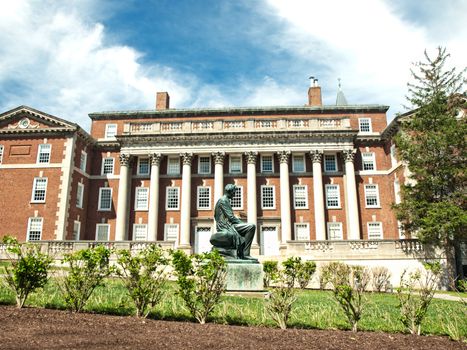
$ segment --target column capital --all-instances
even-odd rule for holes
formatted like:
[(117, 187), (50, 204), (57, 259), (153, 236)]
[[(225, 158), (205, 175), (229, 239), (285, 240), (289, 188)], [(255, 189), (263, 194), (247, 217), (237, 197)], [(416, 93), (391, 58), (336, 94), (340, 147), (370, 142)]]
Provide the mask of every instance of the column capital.
[(310, 152), (310, 158), (311, 158), (313, 163), (321, 163), (322, 161), (323, 151), (317, 150), (313, 150), (311, 151)]
[(254, 151), (249, 151), (245, 152), (245, 154), (247, 157), (247, 162), (250, 164), (256, 164), (258, 155), (258, 152)]
[(131, 162), (131, 156), (129, 154), (121, 153), (119, 156), (120, 165), (123, 166), (129, 166)]
[(215, 164), (224, 164), (225, 152), (213, 152), (212, 155), (214, 158)]
[(345, 162), (353, 162), (356, 153), (356, 149), (350, 149), (348, 150), (343, 150), (343, 153)]
[(192, 165), (193, 153), (181, 153), (180, 155), (182, 158), (182, 163), (183, 165), (187, 165), (191, 166)]
[(288, 164), (291, 152), (283, 150), (284, 151), (278, 151), (277, 154), (279, 158), (280, 163), (286, 163)]
[(159, 153), (151, 153), (153, 154), (149, 154), (149, 158), (151, 163), (151, 165), (155, 165), (159, 166), (162, 158), (163, 156)]

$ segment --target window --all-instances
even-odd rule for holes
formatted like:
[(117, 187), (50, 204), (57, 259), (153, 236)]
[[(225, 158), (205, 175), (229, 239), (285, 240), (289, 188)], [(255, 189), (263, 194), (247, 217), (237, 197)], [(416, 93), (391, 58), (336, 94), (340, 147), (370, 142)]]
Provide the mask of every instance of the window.
[(379, 204), (378, 185), (371, 184), (369, 185), (365, 185), (364, 187), (366, 206), (368, 208), (372, 208), (379, 207)]
[(377, 239), (381, 239), (383, 238), (382, 223), (380, 222), (369, 222), (367, 223), (368, 231), (368, 239), (370, 240)]
[(371, 119), (369, 118), (359, 118), (359, 131), (364, 133), (368, 133), (372, 132), (371, 121)]
[(110, 225), (108, 224), (96, 224), (96, 240), (99, 241), (109, 241), (109, 237)]
[(342, 240), (343, 238), (342, 223), (338, 222), (328, 222), (327, 225), (328, 240)]
[(305, 156), (303, 155), (293, 155), (292, 160), (292, 168), (294, 173), (300, 173), (305, 172)]
[(31, 202), (36, 203), (45, 203), (46, 198), (47, 182), (47, 178), (36, 178), (34, 179), (32, 196)]
[(400, 187), (400, 183), (398, 179), (397, 178), (394, 182), (394, 186), (395, 200), (395, 204), (400, 204), (401, 202)]
[(4, 146), (2, 145), (0, 145), (0, 163), (1, 165), (3, 160)]
[(51, 149), (51, 145), (49, 144), (40, 144), (38, 150), (37, 164), (38, 163), (49, 163), (50, 161)]
[(167, 241), (171, 241), (178, 242), (179, 230), (179, 225), (177, 224), (165, 224), (164, 229), (164, 240)]
[(308, 223), (295, 223), (295, 239), (298, 240), (302, 241), (306, 241), (310, 240), (310, 236), (309, 225)]
[(211, 192), (211, 188), (209, 187), (205, 187), (199, 186), (197, 189), (197, 208), (200, 209), (210, 209), (211, 205), (210, 206), (211, 200), (210, 202)]
[(376, 170), (375, 159), (375, 154), (372, 152), (364, 152), (366, 153), (362, 153), (362, 169), (365, 170)]
[(73, 230), (73, 235), (72, 239), (76, 241), (78, 241), (80, 238), (80, 229), (81, 225), (80, 221), (74, 221)]
[(209, 156), (199, 156), (198, 159), (198, 173), (201, 174), (207, 174), (211, 173), (211, 157)]
[(261, 172), (264, 173), (272, 173), (273, 171), (273, 156), (271, 155), (261, 155)]
[(331, 154), (325, 154), (324, 157), (324, 171), (327, 172), (337, 172), (337, 158), (335, 154), (329, 155)]
[(149, 158), (138, 158), (138, 169), (137, 174), (140, 175), (149, 175), (150, 171), (150, 167)]
[(148, 203), (149, 189), (146, 187), (136, 187), (135, 194), (135, 210), (148, 210)]
[(275, 209), (275, 187), (273, 186), (261, 186), (261, 199), (262, 209)]
[(340, 200), (339, 189), (339, 185), (325, 185), (326, 193), (326, 202), (327, 208), (340, 208)]
[(179, 187), (167, 187), (167, 192), (166, 209), (169, 210), (178, 210), (179, 208)]
[(230, 168), (229, 172), (232, 174), (237, 174), (242, 173), (242, 159), (241, 155), (231, 155), (229, 156), (230, 162)]
[(103, 187), (99, 189), (99, 197), (98, 210), (103, 211), (109, 211), (111, 210), (112, 202), (112, 189), (107, 187)]
[(27, 240), (30, 241), (37, 241), (41, 240), (42, 231), (43, 223), (43, 218), (39, 217), (30, 217), (28, 221), (28, 225)]
[(180, 158), (178, 157), (168, 157), (167, 164), (167, 174), (180, 174)]
[(396, 145), (394, 144), (392, 145), (391, 145), (390, 149), (391, 163), (392, 167), (395, 167), (397, 165), (398, 161), (397, 162)]
[(243, 187), (241, 186), (237, 186), (236, 190), (233, 197), (230, 201), (232, 208), (238, 210), (243, 209)]
[(84, 187), (85, 186), (81, 183), (78, 183), (77, 186), (76, 207), (77, 206), (78, 208), (82, 208), (83, 206)]
[(84, 172), (86, 172), (87, 157), (87, 153), (84, 151), (82, 151), (81, 154), (80, 158), (80, 162), (79, 169), (83, 171)]
[(147, 225), (145, 224), (134, 224), (133, 227), (133, 240), (136, 241), (146, 241), (147, 239)]
[(102, 169), (101, 174), (104, 175), (113, 174), (114, 172), (114, 158), (104, 158), (102, 164)]
[(306, 185), (295, 185), (293, 186), (294, 202), (294, 208), (297, 209), (306, 209), (308, 208), (307, 187)]
[(113, 138), (116, 136), (117, 132), (117, 124), (106, 124), (105, 134), (105, 138), (107, 139), (109, 138)]

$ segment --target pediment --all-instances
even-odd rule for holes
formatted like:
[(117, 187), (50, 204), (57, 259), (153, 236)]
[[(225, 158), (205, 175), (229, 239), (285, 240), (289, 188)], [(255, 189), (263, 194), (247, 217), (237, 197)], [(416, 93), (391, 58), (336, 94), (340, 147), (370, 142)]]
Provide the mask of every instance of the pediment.
[(26, 106), (21, 106), (7, 112), (0, 114), (0, 132), (4, 133), (33, 132), (42, 132), (63, 130), (64, 131), (77, 129), (75, 124), (62, 119)]

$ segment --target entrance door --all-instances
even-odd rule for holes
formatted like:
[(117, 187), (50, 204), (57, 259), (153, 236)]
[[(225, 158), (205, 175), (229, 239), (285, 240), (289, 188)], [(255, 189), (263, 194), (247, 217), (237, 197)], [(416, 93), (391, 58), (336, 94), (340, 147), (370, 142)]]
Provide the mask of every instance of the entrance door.
[(276, 226), (262, 226), (261, 231), (261, 254), (266, 256), (270, 256), (279, 255), (279, 248), (278, 231)]
[(211, 232), (211, 227), (198, 227), (196, 228), (195, 239), (195, 253), (199, 253), (210, 252), (212, 247), (212, 246), (210, 242)]

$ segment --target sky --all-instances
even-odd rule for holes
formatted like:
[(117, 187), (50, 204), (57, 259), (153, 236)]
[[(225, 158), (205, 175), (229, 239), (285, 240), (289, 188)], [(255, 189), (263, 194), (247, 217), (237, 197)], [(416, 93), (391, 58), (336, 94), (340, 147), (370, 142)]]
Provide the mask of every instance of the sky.
[(451, 55), (447, 65), (462, 70), (467, 64), (467, 0), (162, 0), (0, 0), (0, 113), (22, 105), (26, 105), (74, 122), (89, 130), (90, 124), (89, 113), (113, 110), (155, 109), (155, 91), (168, 91), (172, 108), (306, 105), (310, 75), (317, 77), (322, 90), (324, 104), (335, 104), (339, 77), (348, 104), (381, 104), (390, 106), (387, 119), (392, 119), (396, 113), (405, 111), (407, 87), (412, 62), (423, 60), (424, 49), (433, 56), (438, 46), (444, 46)]

